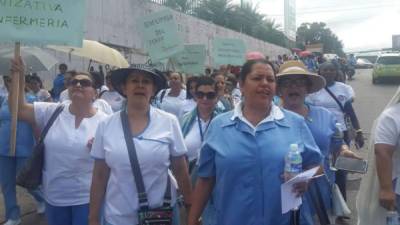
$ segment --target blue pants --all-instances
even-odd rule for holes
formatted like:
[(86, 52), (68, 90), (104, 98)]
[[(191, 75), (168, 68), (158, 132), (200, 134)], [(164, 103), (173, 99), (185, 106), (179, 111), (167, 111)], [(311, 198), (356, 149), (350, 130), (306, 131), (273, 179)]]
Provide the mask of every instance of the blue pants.
[[(0, 156), (0, 180), (2, 192), (4, 198), (5, 212), (6, 210), (5, 216), (6, 220), (13, 219), (11, 220), (16, 220), (20, 218), (20, 208), (17, 203), (16, 192), (16, 176), (18, 172), (29, 158), (25, 157), (16, 157)], [(43, 201), (41, 193), (39, 190), (28, 190), (29, 193), (34, 197), (36, 201), (41, 202)]]
[(89, 208), (89, 204), (80, 205), (72, 206), (64, 206), (60, 207), (56, 206), (53, 206), (47, 203), (46, 204), (46, 216), (48, 225), (88, 225)]
[(215, 207), (214, 203), (212, 200), (212, 196), (208, 202), (207, 202), (206, 206), (203, 211), (202, 216), (202, 224), (205, 225), (217, 225), (217, 211)]

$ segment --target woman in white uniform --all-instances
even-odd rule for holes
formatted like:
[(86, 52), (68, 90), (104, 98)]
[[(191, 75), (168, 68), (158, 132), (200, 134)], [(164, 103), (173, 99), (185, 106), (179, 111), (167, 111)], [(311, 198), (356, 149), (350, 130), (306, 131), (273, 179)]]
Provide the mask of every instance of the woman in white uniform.
[[(173, 115), (151, 106), (150, 102), (157, 92), (165, 86), (166, 82), (165, 78), (150, 68), (142, 66), (120, 69), (112, 72), (111, 81), (117, 91), (127, 99), (126, 110), (116, 113), (101, 123), (97, 131), (91, 155), (96, 159), (93, 175), (90, 206), (90, 225), (101, 225), (100, 212), (104, 201), (104, 223), (108, 225), (126, 225), (139, 224), (139, 216), (143, 215), (144, 211), (157, 209), (165, 204), (166, 194), (170, 192), (172, 201), (169, 206), (174, 207), (176, 200), (176, 186), (175, 177), (184, 198), (185, 205), (190, 208), (191, 200), (191, 188), (185, 156), (187, 152), (177, 118)], [(178, 216), (174, 215), (172, 224), (177, 224)], [(140, 192), (140, 183), (145, 187)], [(134, 161), (132, 155), (136, 155), (137, 162)], [(173, 177), (169, 171), (170, 166), (174, 175)], [(142, 202), (144, 194), (147, 198)], [(135, 173), (138, 169), (139, 173)]]
[[(96, 96), (96, 92), (91, 75), (83, 72), (79, 72), (71, 76), (68, 85), (68, 90), (72, 101), (64, 103), (57, 103), (37, 102), (33, 104), (27, 103), (24, 98), (20, 98), (18, 104), (19, 109), (18, 116), (20, 120), (23, 120), (31, 124), (35, 124), (42, 130), (58, 107), (63, 106), (63, 109), (54, 122), (44, 140), (45, 150), (45, 160), (42, 185), (44, 196), (46, 203), (46, 211), (47, 223), (50, 225), (83, 225), (88, 224), (89, 200), (91, 179), (94, 161), (90, 155), (90, 149), (97, 126), (100, 122), (106, 118), (106, 114), (95, 108), (92, 103)], [(19, 73), (23, 81), (24, 67), (22, 60), (13, 61), (13, 66), (12, 70)], [(25, 83), (20, 81), (20, 96), (24, 94)]]
[(183, 87), (183, 75), (177, 72), (172, 72), (169, 76), (169, 84), (170, 88), (160, 91), (156, 98), (156, 104), (158, 108), (170, 113), (174, 114), (177, 117), (181, 116), (180, 115), (181, 109), (186, 99), (186, 91)]

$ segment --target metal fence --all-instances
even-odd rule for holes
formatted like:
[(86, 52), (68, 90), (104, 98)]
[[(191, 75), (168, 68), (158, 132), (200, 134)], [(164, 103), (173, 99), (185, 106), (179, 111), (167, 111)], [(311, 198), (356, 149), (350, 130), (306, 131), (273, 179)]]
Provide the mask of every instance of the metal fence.
[[(189, 3), (189, 8), (186, 13), (190, 14), (193, 13), (194, 9), (195, 9), (200, 6), (202, 0), (187, 0)], [(169, 6), (172, 3), (176, 2), (176, 0), (150, 0), (150, 1), (158, 4), (163, 5)]]

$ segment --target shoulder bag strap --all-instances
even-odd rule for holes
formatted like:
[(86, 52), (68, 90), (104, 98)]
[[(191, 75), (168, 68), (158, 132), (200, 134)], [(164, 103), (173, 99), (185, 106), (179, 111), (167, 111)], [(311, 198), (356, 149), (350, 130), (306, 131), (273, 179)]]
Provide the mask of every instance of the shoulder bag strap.
[(160, 99), (160, 105), (162, 103), (166, 93), (167, 89), (164, 89), (161, 94)]
[(336, 102), (339, 106), (343, 113), (345, 113), (345, 110), (343, 106), (337, 98), (328, 87), (325, 87), (325, 89), (329, 94)]
[(102, 96), (105, 92), (108, 92), (108, 90), (104, 90), (100, 92), (98, 96), (98, 98), (101, 98)]
[[(144, 209), (149, 208), (148, 200), (142, 175), (140, 168), (138, 159), (135, 146), (132, 137), (131, 128), (130, 130), (129, 122), (126, 111), (122, 110), (120, 113), (121, 120), (124, 133), (125, 140), (127, 147), (132, 170), (135, 180), (136, 187), (138, 192), (139, 204), (139, 208)], [(170, 205), (171, 201), (171, 196), (170, 179), (168, 173), (167, 184), (167, 189), (165, 195), (164, 202), (164, 206)]]
[(62, 104), (60, 104), (55, 110), (51, 116), (49, 120), (46, 124), (42, 131), (38, 142), (41, 143), (45, 140), (44, 139), (54, 122), (63, 110), (64, 109), (64, 105)]
[(139, 207), (142, 208), (147, 208), (149, 204), (148, 205), (148, 200), (143, 179), (139, 165), (139, 164), (134, 143), (132, 139), (133, 138), (129, 124), (129, 122), (126, 111), (122, 110), (120, 113), (121, 120), (124, 133), (125, 140), (127, 147), (131, 166), (134, 177), (139, 199)]

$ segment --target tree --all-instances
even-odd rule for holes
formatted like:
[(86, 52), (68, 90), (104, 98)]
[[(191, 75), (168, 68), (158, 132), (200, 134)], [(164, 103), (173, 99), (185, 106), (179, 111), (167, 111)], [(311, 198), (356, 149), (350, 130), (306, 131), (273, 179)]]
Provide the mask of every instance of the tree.
[(334, 53), (340, 56), (344, 56), (343, 48), (343, 44), (335, 34), (328, 28), (327, 28), (325, 23), (320, 22), (320, 23), (315, 22), (313, 23), (303, 23), (297, 30), (297, 39), (296, 41), (297, 47), (304, 49), (306, 44), (319, 44), (319, 43), (323, 44), (323, 53)]
[(230, 20), (232, 17), (233, 12), (233, 8), (232, 1), (230, 0), (203, 0), (200, 5), (199, 7), (194, 10), (194, 14), (198, 17), (204, 20), (213, 22), (214, 24), (231, 28), (229, 25), (231, 24)]
[(168, 0), (163, 4), (177, 11), (188, 14), (192, 14), (192, 0)]

